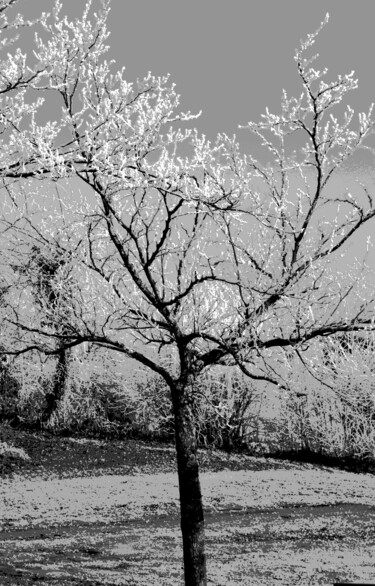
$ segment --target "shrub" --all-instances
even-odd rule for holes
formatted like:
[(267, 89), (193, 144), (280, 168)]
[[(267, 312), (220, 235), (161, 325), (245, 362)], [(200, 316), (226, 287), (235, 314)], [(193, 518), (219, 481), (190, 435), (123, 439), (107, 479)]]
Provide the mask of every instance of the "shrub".
[[(249, 442), (257, 440), (257, 422), (260, 405), (260, 397), (250, 382), (235, 369), (212, 369), (200, 377), (196, 382), (196, 400), (193, 407), (196, 423), (198, 446), (213, 447), (229, 450), (248, 448)], [(168, 439), (174, 436), (174, 426), (173, 411), (169, 389), (161, 377), (150, 376), (143, 383), (139, 383), (137, 389), (138, 400), (136, 406), (136, 414), (135, 421), (140, 429), (146, 435), (163, 439)]]
[(20, 385), (16, 378), (12, 374), (9, 367), (3, 367), (0, 372), (0, 420), (7, 420), (12, 419), (19, 415), (19, 395)]
[(375, 458), (375, 406), (373, 398), (363, 397), (363, 390), (352, 388), (350, 395), (339, 396), (333, 391), (309, 388), (305, 390), (304, 396), (299, 396), (294, 392), (290, 393), (283, 406), (283, 417), (287, 434), (284, 448), (294, 450), (305, 450), (322, 455), (336, 457)]
[(8, 444), (5, 442), (0, 442), (0, 472), (6, 472), (10, 470), (16, 466), (30, 460), (30, 458), (26, 452), (21, 448), (17, 448)]

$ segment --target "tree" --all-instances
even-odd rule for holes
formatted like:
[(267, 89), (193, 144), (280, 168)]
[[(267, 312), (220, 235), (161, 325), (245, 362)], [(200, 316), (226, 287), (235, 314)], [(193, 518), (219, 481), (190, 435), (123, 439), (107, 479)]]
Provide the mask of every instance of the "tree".
[[(18, 288), (30, 287), (34, 301), (41, 313), (41, 325), (50, 329), (58, 338), (69, 332), (61, 323), (61, 313), (65, 312), (64, 321), (67, 321), (66, 316), (70, 301), (68, 284), (70, 275), (68, 258), (64, 255), (64, 250), (59, 248), (58, 243), (54, 249), (43, 250), (40, 246), (33, 244), (30, 248), (26, 245), (26, 258), (18, 265), (13, 265), (12, 269), (21, 276)], [(46, 405), (43, 415), (42, 422), (47, 423), (56, 410), (65, 393), (68, 375), (68, 353), (62, 342), (61, 348), (57, 353), (57, 361), (52, 388), (46, 395)], [(19, 247), (20, 243), (19, 238), (14, 246)]]
[[(69, 296), (69, 312), (61, 311), (62, 332), (51, 331), (31, 309), (27, 290), (18, 290), (16, 280), (8, 302), (10, 306), (8, 352), (16, 354), (36, 349), (49, 355), (88, 342), (125, 354), (163, 377), (169, 387), (173, 404), (181, 511), (185, 580), (188, 586), (205, 585), (204, 520), (198, 466), (194, 410), (198, 377), (212, 365), (236, 365), (253, 380), (264, 380), (280, 385), (285, 384), (282, 374), (292, 353), (303, 360), (303, 350), (313, 341), (336, 333), (373, 329), (373, 300), (354, 272), (342, 279), (334, 262), (375, 213), (374, 201), (365, 186), (361, 193), (333, 195), (329, 190), (333, 175), (362, 144), (374, 127), (370, 112), (359, 116), (359, 130), (352, 130), (353, 111), (348, 107), (341, 123), (327, 112), (358, 84), (351, 73), (327, 84), (322, 80), (327, 71), (315, 71), (304, 56), (321, 29), (303, 41), (295, 58), (303, 89), (300, 99), (283, 96), (280, 116), (267, 111), (261, 123), (249, 125), (267, 147), (272, 159), (266, 166), (241, 153), (235, 139), (221, 134), (213, 146), (196, 131), (180, 131), (176, 123), (194, 118), (191, 114), (176, 115), (179, 99), (168, 79), (149, 76), (133, 85), (125, 81), (123, 69), (113, 74), (114, 64), (104, 60), (109, 1), (103, 0), (93, 20), (89, 1), (82, 17), (72, 22), (60, 17), (61, 3), (56, 1), (52, 24), (46, 19), (41, 23), (47, 40), (37, 37), (38, 79), (30, 84), (30, 92), (55, 94), (64, 111), (59, 121), (36, 122), (37, 109), (5, 123), (0, 154), (0, 172), (5, 184), (2, 235), (39, 245), (54, 244), (58, 232), (60, 245), (70, 257), (72, 280)], [(290, 154), (286, 142), (303, 136), (307, 143)], [(55, 181), (65, 189), (60, 201), (49, 187)], [(4, 247), (7, 264), (13, 263), (18, 250)], [(161, 358), (166, 351), (171, 359), (167, 362)]]

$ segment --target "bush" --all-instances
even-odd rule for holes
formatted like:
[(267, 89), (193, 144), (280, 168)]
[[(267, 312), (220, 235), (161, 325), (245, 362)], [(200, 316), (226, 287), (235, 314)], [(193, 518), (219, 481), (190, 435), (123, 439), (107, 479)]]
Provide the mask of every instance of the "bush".
[(30, 458), (26, 452), (21, 448), (17, 448), (8, 444), (5, 442), (0, 442), (0, 472), (6, 472), (13, 469), (17, 465), (30, 460)]
[(301, 450), (326, 456), (344, 458), (350, 457), (364, 459), (375, 459), (375, 404), (373, 398), (364, 396), (363, 389), (353, 387), (349, 393), (340, 397), (333, 391), (309, 388), (301, 395), (291, 392), (285, 402), (283, 408), (283, 417), (287, 431), (284, 449), (289, 450)]
[(0, 372), (0, 418), (14, 424), (15, 423), (31, 427), (39, 426), (45, 403), (45, 394), (51, 383), (51, 375), (44, 368), (36, 353), (32, 353), (26, 360), (25, 357), (18, 357), (10, 361)]
[[(174, 420), (169, 388), (161, 377), (151, 373), (128, 387), (122, 384), (125, 375), (116, 374), (116, 365), (103, 353), (93, 352), (83, 361), (73, 360), (69, 361), (69, 375), (65, 394), (56, 411), (44, 427), (55, 433), (101, 434), (144, 438), (171, 441), (174, 437)], [(259, 448), (259, 418), (260, 398), (251, 383), (236, 369), (215, 368), (205, 373), (196, 381), (194, 413), (197, 426), (197, 438), (199, 446), (214, 447), (228, 450), (252, 449), (255, 453)], [(2, 404), (8, 418), (16, 417), (26, 426), (34, 427), (40, 425), (45, 406), (45, 395), (53, 383), (54, 361), (48, 360), (39, 364), (34, 360), (14, 365), (11, 378), (13, 386), (8, 385)]]
[(197, 381), (197, 391), (200, 398), (196, 405), (196, 415), (198, 439), (199, 445), (218, 447), (227, 451), (244, 449), (248, 447), (250, 442), (256, 440), (256, 421), (259, 415), (260, 399), (251, 382), (235, 369), (226, 370), (218, 369), (212, 369)]
[(0, 420), (11, 420), (19, 415), (19, 395), (20, 385), (16, 378), (11, 373), (9, 367), (3, 367), (0, 372)]
[[(194, 394), (196, 399), (193, 408), (197, 429), (197, 440), (199, 446), (220, 448), (228, 451), (248, 448), (250, 442), (257, 440), (257, 420), (259, 415), (260, 397), (250, 382), (235, 369), (221, 369), (217, 368), (207, 372), (197, 380)], [(137, 391), (138, 399), (135, 410), (135, 423), (144, 435), (168, 440), (174, 436), (174, 424), (173, 411), (169, 388), (160, 376), (149, 376), (146, 381), (138, 384)]]

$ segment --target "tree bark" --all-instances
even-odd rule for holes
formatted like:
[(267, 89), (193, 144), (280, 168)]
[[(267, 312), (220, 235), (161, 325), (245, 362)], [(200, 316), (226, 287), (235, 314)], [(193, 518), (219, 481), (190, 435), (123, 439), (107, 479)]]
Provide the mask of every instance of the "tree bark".
[(189, 389), (186, 385), (177, 383), (171, 390), (175, 422), (175, 437), (177, 457), (181, 517), (181, 527), (183, 542), (183, 549), (185, 586), (206, 586), (207, 582), (206, 568), (205, 545), (204, 517), (197, 456), (197, 446), (194, 422), (189, 395)]
[(48, 392), (45, 397), (46, 403), (46, 407), (43, 414), (43, 422), (46, 423), (57, 409), (59, 403), (64, 396), (68, 372), (67, 350), (62, 349), (57, 355), (58, 359), (55, 372), (52, 391)]

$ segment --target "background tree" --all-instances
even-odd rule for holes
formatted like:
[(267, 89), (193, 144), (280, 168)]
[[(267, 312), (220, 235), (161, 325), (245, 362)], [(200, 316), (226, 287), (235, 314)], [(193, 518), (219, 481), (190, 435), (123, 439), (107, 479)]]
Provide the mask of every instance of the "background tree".
[[(295, 58), (303, 89), (299, 100), (283, 95), (281, 116), (266, 112), (262, 122), (248, 127), (259, 136), (273, 158), (266, 166), (241, 153), (235, 139), (220, 135), (213, 146), (196, 132), (175, 130), (175, 121), (192, 119), (191, 115), (175, 115), (179, 97), (166, 78), (147, 77), (133, 86), (125, 81), (123, 69), (112, 74), (113, 64), (104, 61), (108, 4), (105, 0), (93, 19), (89, 2), (81, 19), (72, 22), (60, 17), (61, 3), (57, 1), (52, 21), (42, 20), (43, 36), (36, 37), (38, 70), (43, 72), (29, 90), (54, 94), (62, 109), (61, 120), (37, 123), (36, 111), (26, 112), (5, 123), (0, 154), (0, 172), (5, 184), (2, 229), (3, 237), (28, 238), (35, 245), (53, 243), (58, 232), (60, 245), (71, 258), (72, 283), (69, 312), (61, 314), (63, 333), (50, 330), (30, 308), (27, 290), (18, 290), (16, 281), (8, 301), (13, 313), (8, 319), (13, 334), (7, 342), (9, 353), (19, 353), (36, 348), (49, 355), (87, 341), (122, 353), (162, 376), (170, 390), (174, 413), (186, 585), (206, 585), (203, 508), (198, 470), (196, 427), (194, 417), (199, 375), (212, 365), (237, 365), (249, 378), (283, 384), (291, 353), (299, 357), (311, 341), (340, 332), (373, 328), (373, 300), (355, 270), (343, 280), (335, 263), (347, 244), (375, 214), (372, 198), (368, 190), (336, 195), (330, 189), (331, 178), (369, 134), (373, 126), (371, 113), (359, 115), (359, 130), (352, 130), (353, 111), (348, 107), (341, 123), (327, 112), (357, 85), (352, 73), (327, 84), (322, 80), (327, 71), (315, 71), (303, 53), (313, 44), (320, 29), (303, 43)], [(37, 183), (45, 177), (64, 186), (63, 206), (59, 206), (49, 182)], [(14, 263), (17, 250), (3, 247), (9, 263)], [(25, 190), (12, 181), (29, 180)], [(162, 358), (166, 350), (171, 358), (167, 366)], [(187, 154), (180, 150), (181, 142), (186, 144)], [(286, 146), (290, 138), (295, 152)]]
[[(46, 404), (42, 418), (42, 423), (47, 423), (56, 410), (65, 393), (68, 379), (68, 352), (60, 340), (65, 334), (69, 334), (69, 330), (61, 323), (61, 314), (64, 313), (64, 322), (70, 305), (69, 294), (69, 260), (57, 244), (53, 250), (50, 246), (46, 251), (36, 244), (32, 244), (31, 247), (26, 247), (25, 253), (26, 257), (21, 265), (13, 265), (12, 267), (20, 276), (19, 288), (30, 287), (34, 302), (41, 313), (41, 326), (49, 329), (56, 337), (57, 345), (62, 347), (56, 350), (57, 363), (52, 388), (45, 395)], [(19, 247), (21, 242), (18, 240), (15, 245)]]

